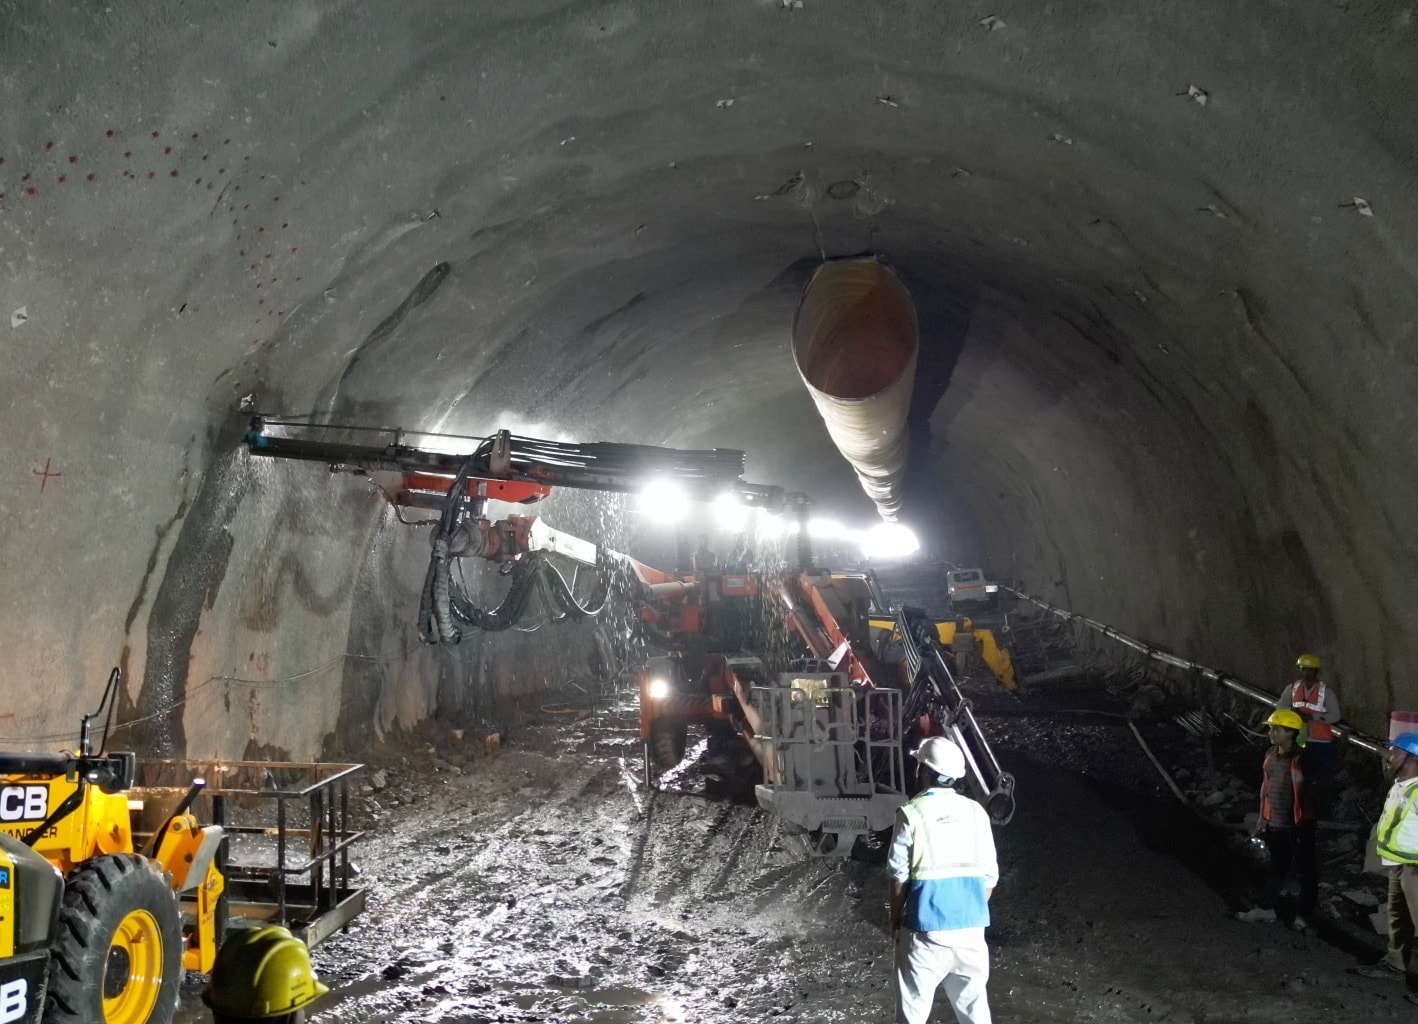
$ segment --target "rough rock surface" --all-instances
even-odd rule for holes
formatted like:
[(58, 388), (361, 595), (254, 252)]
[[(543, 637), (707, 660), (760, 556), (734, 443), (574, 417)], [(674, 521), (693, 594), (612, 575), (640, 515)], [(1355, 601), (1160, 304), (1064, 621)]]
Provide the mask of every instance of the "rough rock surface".
[[(357, 859), (375, 896), (353, 930), (316, 949), (316, 967), (335, 990), (314, 1016), (315, 1022), (660, 1021), (886, 1022), (893, 1019), (884, 867), (879, 864), (812, 860), (763, 813), (712, 790), (715, 777), (684, 768), (665, 791), (649, 796), (638, 786), (634, 727), (597, 719), (575, 727), (555, 723), (523, 730), (517, 744), (458, 773), (436, 759), (412, 756), (389, 778), (424, 794), (417, 804), (382, 814)], [(1187, 829), (1168, 817), (1173, 808), (1125, 730), (1080, 723), (1062, 735), (1042, 717), (987, 723), (1008, 738), (1000, 756), (1019, 776), (1019, 810), (1014, 823), (996, 830), (1003, 873), (993, 906), (991, 1002), (998, 1020), (1289, 1022), (1303, 1015), (1346, 1023), (1411, 1019), (1398, 987), (1345, 974), (1354, 960), (1313, 936), (1228, 919), (1239, 877), (1200, 869)], [(178, 1021), (200, 1022), (202, 1009), (190, 992)], [(935, 1018), (950, 1019), (941, 1000)]]
[(4, 344), (0, 643), (8, 657), (4, 745), (66, 742), (109, 664), (122, 663), (142, 743), (162, 754), (320, 753), (435, 713), (465, 689), (521, 691), (563, 671), (514, 639), (420, 653), (409, 628), (423, 549), (359, 483), (304, 466), (252, 465), (236, 446), (242, 407), (389, 425), (747, 448), (752, 477), (809, 489), (844, 516), (871, 515), (795, 378), (785, 339), (799, 288), (820, 257), (874, 251), (890, 259), (917, 298), (923, 327), (914, 518), (951, 553), (1119, 627), (1278, 686), (1299, 647), (1327, 653), (1353, 720), (1376, 732), (1389, 708), (1417, 702), (1413, 514), (1417, 188), (1418, 27), (1407, 3), (1068, 2), (1016, 7), (923, 0), (641, 4), (624, 0), (366, 4), (286, 0), (220, 5), (0, 1), (0, 343)]

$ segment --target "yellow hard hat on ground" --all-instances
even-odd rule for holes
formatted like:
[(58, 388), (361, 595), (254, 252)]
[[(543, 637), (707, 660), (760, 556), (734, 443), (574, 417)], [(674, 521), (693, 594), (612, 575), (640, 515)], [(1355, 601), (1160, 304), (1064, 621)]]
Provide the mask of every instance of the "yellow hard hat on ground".
[(1278, 726), (1294, 730), (1298, 733), (1304, 729), (1304, 723), (1299, 714), (1292, 710), (1286, 709), (1277, 709), (1271, 713), (1264, 723), (1267, 726)]
[(1319, 656), (1312, 653), (1304, 653), (1297, 658), (1296, 665), (1302, 669), (1313, 669), (1318, 670), (1323, 668), (1322, 660)]
[(330, 990), (317, 979), (312, 967), (307, 946), (282, 926), (266, 926), (235, 933), (220, 947), (202, 1000), (215, 1012), (226, 1017), (249, 1020), (260, 1020), (284, 1016), (305, 1007)]

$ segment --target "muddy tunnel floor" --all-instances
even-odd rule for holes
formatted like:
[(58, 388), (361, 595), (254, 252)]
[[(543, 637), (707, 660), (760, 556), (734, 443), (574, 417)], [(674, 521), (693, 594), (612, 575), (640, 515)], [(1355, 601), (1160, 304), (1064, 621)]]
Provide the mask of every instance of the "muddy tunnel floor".
[[(518, 730), (496, 753), (459, 768), (420, 755), (386, 758), (387, 800), (357, 858), (371, 892), (369, 911), (315, 950), (316, 968), (332, 990), (311, 1018), (317, 1022), (555, 1022), (728, 1021), (885, 1022), (893, 1020), (885, 867), (868, 859), (812, 860), (735, 786), (715, 782), (734, 773), (699, 743), (661, 791), (645, 792), (633, 718), (606, 712), (573, 723), (544, 717)], [(1241, 871), (1167, 795), (1124, 724), (1102, 715), (1060, 715), (1057, 700), (980, 694), (979, 710), (1004, 764), (1019, 780), (1015, 821), (997, 830), (1002, 876), (993, 905), (991, 1003), (1000, 1021), (1365, 1021), (1415, 1018), (1399, 986), (1347, 974), (1355, 956), (1319, 935), (1230, 920), (1240, 903)], [(188, 982), (177, 1021), (204, 1021), (196, 982)], [(941, 998), (933, 1019), (954, 1019)]]

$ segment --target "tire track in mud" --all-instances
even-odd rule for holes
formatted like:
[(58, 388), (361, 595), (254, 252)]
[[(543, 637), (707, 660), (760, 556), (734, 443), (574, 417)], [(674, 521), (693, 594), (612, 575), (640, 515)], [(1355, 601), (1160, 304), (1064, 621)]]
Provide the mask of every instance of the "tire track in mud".
[[(372, 885), (371, 907), (351, 932), (316, 949), (317, 967), (335, 988), (313, 1019), (318, 1024), (523, 1021), (607, 1024), (696, 1020), (707, 1024), (779, 1016), (804, 1022), (877, 1022), (875, 984), (856, 993), (850, 956), (840, 947), (857, 928), (834, 928), (849, 908), (828, 904), (845, 890), (821, 862), (807, 865), (775, 820), (754, 806), (688, 793), (639, 789), (621, 756), (567, 758), (562, 735), (550, 728), (465, 775), (400, 774), (400, 789), (417, 788), (419, 802), (397, 807), (372, 830), (372, 841), (359, 858)], [(833, 967), (824, 968), (806, 935), (831, 933)], [(806, 1006), (831, 994), (840, 1007)], [(846, 1004), (867, 1010), (843, 1016)]]

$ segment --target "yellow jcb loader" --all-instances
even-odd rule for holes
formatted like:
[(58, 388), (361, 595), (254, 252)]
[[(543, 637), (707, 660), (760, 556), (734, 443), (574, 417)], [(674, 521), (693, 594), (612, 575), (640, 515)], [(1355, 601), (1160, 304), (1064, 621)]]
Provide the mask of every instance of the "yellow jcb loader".
[(129, 797), (137, 764), (134, 753), (105, 753), (107, 728), (95, 754), (90, 736), (93, 720), (113, 714), (120, 674), (114, 669), (97, 713), (82, 716), (79, 749), (72, 753), (0, 753), (0, 911), (0, 1023), (43, 1021), (47, 1024), (167, 1024), (174, 1014), (183, 970), (209, 971), (218, 948), (217, 908), (224, 884), (217, 857), (223, 834), (221, 827), (200, 824), (189, 809), (205, 784), (198, 778), (144, 850), (134, 846)]

